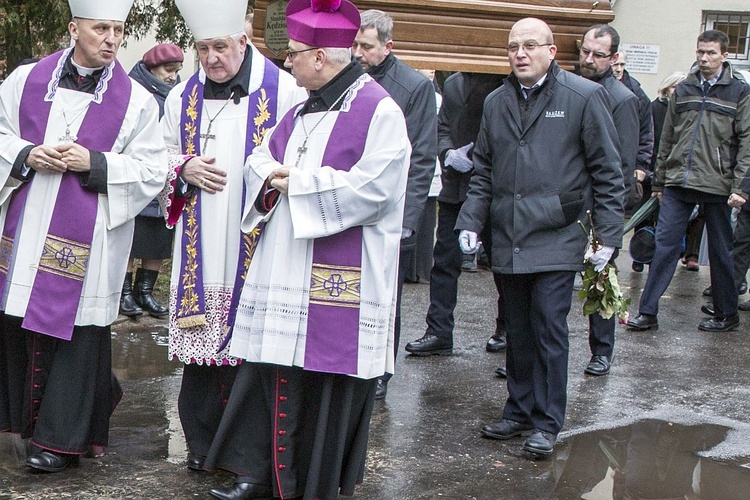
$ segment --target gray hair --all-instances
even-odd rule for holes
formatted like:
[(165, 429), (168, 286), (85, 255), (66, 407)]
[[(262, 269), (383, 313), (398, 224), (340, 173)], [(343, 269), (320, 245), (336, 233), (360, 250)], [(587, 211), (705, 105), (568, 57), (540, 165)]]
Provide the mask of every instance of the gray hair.
[(686, 79), (687, 76), (685, 72), (677, 71), (664, 78), (660, 84), (658, 90), (658, 95), (660, 99), (669, 99), (669, 88), (680, 83), (681, 82)]
[(376, 29), (379, 41), (384, 44), (392, 40), (393, 32), (393, 20), (390, 15), (380, 10), (371, 9), (361, 13), (361, 30), (372, 28)]
[(345, 65), (352, 61), (352, 57), (351, 52), (351, 48), (328, 47), (323, 49), (325, 51), (327, 59), (334, 65)]

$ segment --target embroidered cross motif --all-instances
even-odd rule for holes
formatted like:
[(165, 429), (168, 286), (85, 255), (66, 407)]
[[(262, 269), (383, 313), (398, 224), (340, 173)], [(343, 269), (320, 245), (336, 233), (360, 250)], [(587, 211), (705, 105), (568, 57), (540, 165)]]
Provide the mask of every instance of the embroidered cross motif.
[(348, 286), (346, 282), (340, 274), (332, 274), (329, 279), (324, 281), (324, 289), (328, 291), (330, 296), (339, 297), (343, 292), (347, 290)]
[(64, 247), (55, 252), (55, 258), (59, 264), (63, 268), (67, 268), (74, 264), (77, 260), (77, 259), (73, 251), (70, 247)]

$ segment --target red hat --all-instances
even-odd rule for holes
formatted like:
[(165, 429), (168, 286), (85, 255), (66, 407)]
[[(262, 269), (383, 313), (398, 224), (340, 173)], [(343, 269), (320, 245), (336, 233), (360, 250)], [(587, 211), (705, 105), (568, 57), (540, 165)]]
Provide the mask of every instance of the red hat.
[(178, 62), (182, 63), (184, 59), (184, 55), (182, 49), (176, 45), (172, 44), (159, 44), (152, 48), (144, 54), (142, 59), (147, 69), (151, 69), (160, 65), (169, 63)]
[(360, 15), (356, 7), (348, 0), (291, 0), (286, 8), (287, 28), (289, 38), (311, 46), (320, 47), (351, 47), (355, 37), (360, 28)]

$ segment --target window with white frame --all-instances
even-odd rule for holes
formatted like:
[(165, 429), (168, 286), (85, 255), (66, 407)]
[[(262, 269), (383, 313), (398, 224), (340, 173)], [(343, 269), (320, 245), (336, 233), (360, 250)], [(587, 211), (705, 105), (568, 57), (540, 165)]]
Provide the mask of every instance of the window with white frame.
[(745, 61), (750, 60), (750, 12), (739, 13), (737, 12), (704, 12), (704, 18), (703, 29), (706, 30), (712, 29), (721, 31), (727, 34), (729, 38), (729, 46), (728, 50), (730, 59)]

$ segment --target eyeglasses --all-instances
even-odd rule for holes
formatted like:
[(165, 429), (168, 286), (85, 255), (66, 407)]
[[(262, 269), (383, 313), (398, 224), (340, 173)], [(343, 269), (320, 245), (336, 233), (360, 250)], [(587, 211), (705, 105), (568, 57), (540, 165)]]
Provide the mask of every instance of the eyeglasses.
[(544, 46), (550, 46), (554, 44), (548, 43), (540, 44), (534, 41), (527, 41), (520, 45), (517, 43), (512, 43), (508, 44), (507, 49), (508, 53), (513, 54), (517, 53), (522, 46), (525, 53), (529, 53), (533, 52), (538, 48)]
[(288, 60), (293, 61), (297, 54), (318, 49), (318, 47), (314, 47), (306, 49), (295, 51), (291, 51), (287, 46), (286, 51), (285, 59), (290, 59)]
[(590, 50), (583, 47), (581, 47), (580, 52), (584, 57), (588, 58), (589, 55), (593, 55), (593, 58), (599, 60), (606, 59), (612, 57), (613, 55), (612, 53), (608, 54), (604, 54), (600, 52), (593, 52)]

